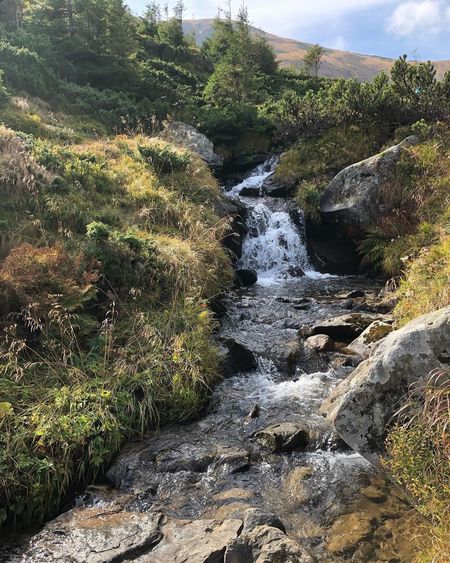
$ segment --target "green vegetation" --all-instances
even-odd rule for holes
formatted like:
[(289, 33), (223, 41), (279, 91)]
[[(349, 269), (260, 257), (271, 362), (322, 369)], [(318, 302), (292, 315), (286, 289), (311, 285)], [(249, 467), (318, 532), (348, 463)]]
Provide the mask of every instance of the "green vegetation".
[[(178, 119), (196, 126), (214, 141), (217, 151), (229, 160), (272, 150), (284, 151), (277, 173), (278, 179), (297, 188), (297, 199), (309, 219), (320, 225), (319, 202), (324, 188), (337, 171), (414, 132), (422, 142), (408, 151), (398, 163), (396, 179), (383, 194), (386, 212), (368, 231), (359, 246), (364, 265), (372, 271), (397, 278), (400, 298), (396, 311), (399, 324), (450, 302), (450, 207), (450, 72), (439, 81), (431, 64), (409, 64), (404, 56), (396, 62), (390, 77), (382, 73), (369, 83), (318, 78), (324, 52), (318, 45), (308, 53), (304, 75), (278, 67), (274, 54), (263, 38), (253, 35), (245, 8), (234, 23), (230, 18), (215, 21), (213, 34), (199, 49), (192, 37), (183, 35), (183, 3), (178, 2), (172, 15), (153, 1), (141, 18), (133, 15), (123, 0), (0, 0), (0, 304), (0, 522), (35, 523), (56, 512), (67, 495), (100, 472), (128, 437), (160, 424), (186, 419), (198, 412), (220, 372), (219, 356), (210, 339), (215, 323), (206, 305), (228, 286), (233, 276), (228, 256), (220, 242), (227, 226), (213, 211), (220, 194), (217, 183), (197, 156), (153, 137), (167, 121)], [(448, 379), (433, 379), (414, 404), (409, 401), (403, 418), (389, 438), (391, 471), (415, 495), (424, 514), (433, 515), (442, 538), (449, 527), (443, 509), (449, 491), (437, 479), (445, 475), (438, 413), (448, 390)], [(446, 553), (443, 543), (436, 543), (436, 553)]]
[(198, 158), (167, 144), (141, 136), (86, 143), (68, 148), (27, 136), (21, 138), (4, 127), (0, 132), (0, 157), (3, 172), (0, 185), (2, 198), (0, 287), (3, 336), (0, 348), (0, 479), (1, 518), (27, 522), (41, 520), (55, 511), (72, 486), (92, 479), (131, 434), (171, 421), (187, 419), (199, 410), (220, 373), (218, 353), (209, 338), (214, 325), (205, 304), (227, 286), (233, 276), (229, 260), (219, 241), (226, 226), (213, 214), (212, 206), (219, 197), (218, 185)]
[(398, 417), (397, 423), (392, 430), (387, 441), (388, 456), (384, 461), (385, 466), (396, 479), (402, 484), (415, 500), (418, 510), (433, 523), (430, 536), (422, 538), (422, 561), (447, 561), (450, 556), (448, 541), (450, 530), (450, 475), (448, 430), (450, 391), (449, 381), (450, 373), (438, 371), (430, 374), (427, 380), (413, 387)]

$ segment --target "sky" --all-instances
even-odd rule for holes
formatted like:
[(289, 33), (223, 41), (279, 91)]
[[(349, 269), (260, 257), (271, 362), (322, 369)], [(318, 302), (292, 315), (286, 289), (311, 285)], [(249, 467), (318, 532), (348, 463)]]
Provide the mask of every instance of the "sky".
[[(252, 24), (270, 33), (312, 43), (318, 43), (326, 47), (396, 58), (402, 54), (407, 54), (411, 59), (432, 60), (450, 59), (450, 0), (250, 0), (246, 0), (250, 19)], [(223, 9), (227, 9), (228, 0), (184, 0), (186, 8), (185, 19), (216, 17), (220, 4)], [(141, 13), (148, 0), (127, 0), (134, 13)], [(232, 12), (235, 16), (243, 0), (232, 0)], [(175, 4), (175, 0), (168, 0), (169, 8)]]

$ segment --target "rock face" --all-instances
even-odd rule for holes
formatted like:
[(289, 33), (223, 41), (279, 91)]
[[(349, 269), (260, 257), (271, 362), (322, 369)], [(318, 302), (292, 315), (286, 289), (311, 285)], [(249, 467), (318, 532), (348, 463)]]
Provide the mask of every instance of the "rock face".
[(193, 126), (180, 122), (175, 121), (169, 124), (162, 133), (161, 137), (167, 140), (183, 147), (197, 153), (208, 165), (214, 168), (219, 168), (223, 166), (224, 158), (218, 155), (214, 151), (214, 145), (206, 136), (201, 133)]
[(318, 352), (323, 352), (331, 350), (334, 348), (334, 343), (332, 339), (327, 335), (322, 334), (318, 334), (308, 338), (305, 343), (309, 347), (314, 350)]
[(393, 331), (393, 325), (382, 321), (375, 321), (366, 329), (364, 331), (359, 337), (349, 344), (349, 349), (350, 349), (364, 358), (367, 358), (378, 343), (381, 340)]
[(448, 368), (450, 353), (450, 306), (416, 319), (401, 329), (389, 334), (374, 351), (369, 359), (360, 364), (354, 372), (336, 388), (322, 406), (322, 411), (327, 413), (327, 417), (334, 425), (337, 432), (346, 443), (369, 460), (377, 464), (379, 454), (383, 451), (385, 435), (390, 420), (400, 406), (405, 393), (413, 382), (425, 377), (436, 368)]
[(214, 209), (215, 213), (221, 218), (225, 218), (229, 220), (229, 226), (222, 241), (223, 245), (232, 252), (232, 259), (235, 261), (241, 257), (242, 253), (242, 247), (245, 236), (247, 233), (246, 221), (247, 211), (244, 205), (238, 200), (232, 202), (224, 198), (220, 198), (215, 202)]
[(341, 171), (332, 181), (323, 194), (320, 208), (323, 215), (327, 216), (344, 225), (355, 225), (362, 227), (372, 225), (383, 211), (383, 205), (381, 194), (383, 187), (394, 177), (395, 167), (403, 151), (419, 141), (416, 137), (410, 136), (399, 144), (389, 149), (368, 159), (350, 166)]

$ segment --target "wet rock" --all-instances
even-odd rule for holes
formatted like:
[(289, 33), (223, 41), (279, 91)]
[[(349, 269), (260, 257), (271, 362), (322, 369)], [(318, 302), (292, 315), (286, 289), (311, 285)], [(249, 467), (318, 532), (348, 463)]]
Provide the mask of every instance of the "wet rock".
[(245, 197), (259, 197), (260, 195), (260, 188), (258, 187), (247, 186), (245, 187), (244, 187), (240, 190), (239, 195)]
[(340, 304), (340, 307), (344, 309), (351, 310), (355, 307), (355, 303), (354, 303), (353, 299), (347, 299)]
[(342, 294), (338, 296), (337, 297), (341, 299), (350, 299), (361, 298), (365, 296), (365, 291), (361, 290), (354, 290), (347, 293)]
[(410, 385), (420, 378), (426, 378), (433, 369), (448, 369), (448, 360), (450, 349), (450, 306), (415, 319), (401, 329), (390, 333), (376, 348), (369, 359), (362, 362), (354, 372), (336, 388), (322, 406), (322, 411), (327, 414), (328, 420), (333, 423), (338, 434), (354, 449), (373, 463), (377, 463), (380, 454), (384, 448), (384, 442), (389, 423), (402, 400)]
[(356, 548), (360, 542), (367, 538), (373, 532), (372, 514), (360, 513), (353, 513), (344, 515), (337, 519), (330, 530), (329, 534), (330, 538), (326, 545), (327, 551), (334, 555), (343, 554), (350, 552)]
[(26, 563), (46, 562), (51, 563), (112, 563), (118, 561), (130, 560), (143, 551), (150, 550), (162, 540), (162, 534), (160, 529), (161, 513), (145, 514), (126, 512), (110, 511), (106, 508), (75, 508), (46, 525), (44, 529), (33, 538), (31, 545), (24, 555), (22, 561)]
[(303, 277), (305, 276), (305, 272), (304, 271), (301, 267), (297, 266), (289, 266), (288, 271), (288, 275), (292, 277)]
[(409, 137), (401, 143), (361, 162), (351, 165), (340, 172), (332, 181), (326, 189), (322, 197), (320, 208), (322, 214), (343, 226), (356, 225), (361, 228), (373, 225), (384, 211), (384, 204), (381, 197), (384, 187), (395, 177), (396, 165), (405, 150), (419, 141), (416, 137)]
[(312, 563), (313, 559), (302, 546), (290, 539), (280, 530), (270, 526), (265, 525), (256, 527), (252, 532), (242, 534), (242, 535), (228, 544), (225, 552), (224, 563), (248, 563), (252, 562), (259, 563)]
[(231, 376), (237, 373), (251, 371), (257, 368), (257, 361), (255, 355), (244, 345), (231, 338), (224, 338), (219, 341), (223, 344), (227, 351), (223, 361), (223, 370), (226, 377)]
[(265, 180), (262, 185), (261, 190), (261, 194), (272, 197), (291, 197), (295, 189), (295, 185), (284, 183), (279, 181), (272, 175)]
[(227, 471), (227, 474), (232, 474), (245, 471), (250, 467), (250, 452), (243, 448), (219, 446), (215, 453), (215, 458), (212, 467), (216, 469), (220, 467), (226, 467)]
[(353, 314), (344, 315), (317, 323), (312, 328), (312, 332), (314, 335), (321, 334), (327, 335), (335, 340), (348, 342), (356, 338), (371, 324), (377, 320), (381, 320), (380, 316), (361, 313), (351, 313)]
[(247, 417), (247, 418), (252, 419), (258, 418), (260, 414), (260, 408), (258, 404), (255, 404), (252, 408)]
[(247, 215), (247, 210), (243, 204), (238, 200), (232, 201), (221, 198), (214, 203), (214, 212), (221, 218), (226, 218), (230, 220), (229, 227), (223, 236), (222, 243), (226, 248), (230, 250), (235, 261), (241, 257), (243, 241), (247, 232), (247, 228), (245, 223)]
[(151, 552), (136, 559), (140, 563), (219, 563), (223, 560), (227, 544), (237, 537), (242, 528), (242, 521), (238, 519), (229, 519), (222, 522), (215, 520), (202, 520), (190, 521), (176, 520), (170, 521), (162, 527), (164, 538)]
[(370, 353), (379, 342), (394, 330), (392, 324), (381, 321), (376, 321), (370, 325), (359, 337), (349, 344), (348, 348), (358, 354), (362, 357), (365, 358), (369, 357)]
[(255, 284), (258, 279), (257, 272), (252, 269), (240, 269), (235, 272), (237, 278), (238, 286), (243, 287), (248, 287)]
[(247, 533), (253, 531), (256, 527), (265, 525), (276, 528), (280, 530), (284, 533), (287, 533), (284, 525), (281, 521), (275, 514), (256, 508), (252, 508), (246, 510), (244, 514), (244, 521), (242, 533)]
[(330, 366), (334, 369), (338, 369), (344, 367), (351, 367), (355, 368), (361, 363), (362, 357), (358, 355), (351, 355), (339, 353), (334, 353), (330, 359)]
[(214, 168), (219, 168), (223, 166), (224, 158), (218, 155), (214, 151), (214, 145), (209, 139), (194, 127), (185, 123), (176, 121), (169, 124), (160, 135), (164, 139), (187, 149), (198, 154), (208, 165)]
[(334, 347), (334, 342), (328, 335), (322, 334), (318, 334), (308, 338), (305, 343), (309, 347), (314, 350), (318, 352), (323, 352), (332, 350)]
[(286, 496), (289, 500), (291, 511), (296, 511), (300, 506), (304, 505), (310, 501), (312, 495), (307, 484), (308, 481), (314, 473), (313, 467), (309, 466), (303, 466), (301, 467), (296, 467), (284, 477), (282, 485)]
[(275, 453), (287, 452), (299, 449), (304, 449), (307, 445), (309, 441), (309, 429), (304, 425), (300, 423), (286, 422), (270, 426), (259, 432), (255, 436), (256, 440), (264, 447)]

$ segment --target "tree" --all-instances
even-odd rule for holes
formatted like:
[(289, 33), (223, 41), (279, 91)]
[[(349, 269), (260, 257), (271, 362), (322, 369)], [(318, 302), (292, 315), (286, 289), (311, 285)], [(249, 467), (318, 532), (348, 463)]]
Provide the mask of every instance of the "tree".
[(0, 21), (4, 23), (5, 27), (9, 30), (18, 30), (22, 26), (24, 5), (23, 0), (0, 0)]
[(306, 54), (303, 58), (303, 63), (307, 73), (318, 78), (319, 70), (322, 64), (325, 53), (325, 51), (320, 45), (316, 44), (309, 49)]

